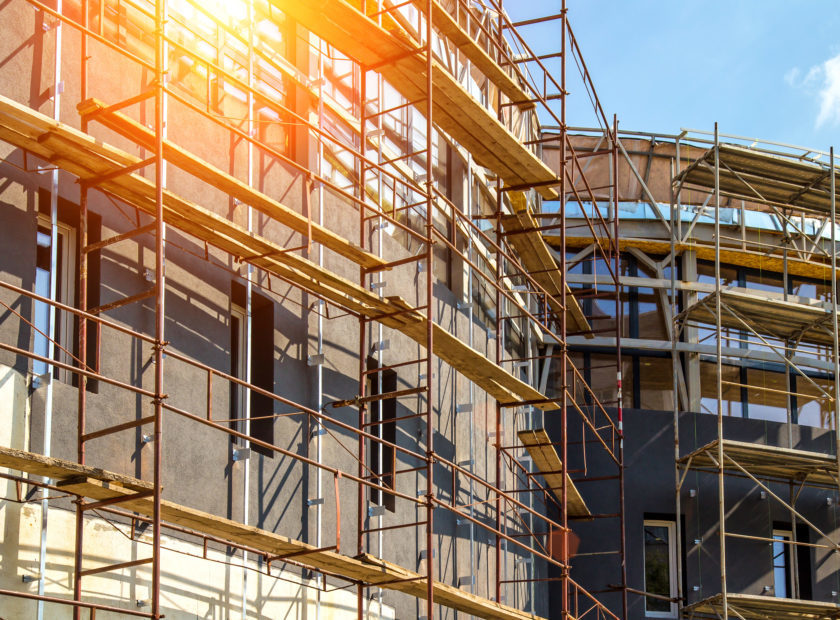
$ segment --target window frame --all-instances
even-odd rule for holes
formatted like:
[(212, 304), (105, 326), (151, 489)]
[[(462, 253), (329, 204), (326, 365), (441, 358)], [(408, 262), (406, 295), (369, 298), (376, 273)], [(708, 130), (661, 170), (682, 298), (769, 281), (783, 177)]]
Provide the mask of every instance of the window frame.
[[(643, 552), (642, 556), (643, 564), (643, 590), (647, 593), (646, 572), (646, 556), (644, 546), (644, 529), (650, 526), (657, 527), (665, 527), (668, 533), (669, 583), (669, 596), (674, 599), (677, 595), (677, 582), (678, 578), (676, 573), (677, 559), (676, 530), (676, 522), (671, 520), (655, 519), (644, 519), (643, 524)], [(666, 612), (662, 611), (651, 611), (647, 609), (647, 597), (644, 597), (644, 609), (645, 617), (652, 618), (678, 619), (679, 615), (679, 611), (677, 603), (673, 601), (670, 602), (670, 610)]]
[[(77, 269), (76, 258), (77, 229), (61, 220), (56, 221), (58, 246), (56, 269), (56, 301), (68, 306), (75, 307), (76, 293), (75, 281)], [(76, 365), (73, 357), (62, 351), (61, 346), (72, 354), (75, 348), (75, 317), (72, 313), (56, 308), (54, 313), (55, 323), (54, 337), (56, 345), (50, 357), (50, 343), (48, 337), (35, 332), (33, 336), (32, 351), (38, 348), (37, 341), (41, 339), (45, 341), (47, 350), (44, 357), (71, 365)], [(33, 326), (49, 335), (49, 325), (50, 305), (36, 300), (33, 304)], [(50, 215), (37, 213), (36, 223), (35, 252), (38, 247), (38, 237), (42, 228), (47, 230), (50, 237), (50, 246), (45, 246), (52, 252), (52, 223)], [(52, 377), (59, 381), (70, 382), (73, 374), (69, 371), (52, 365)], [(42, 304), (46, 306), (47, 317), (45, 326), (37, 324), (37, 309)], [(42, 363), (33, 359), (31, 369), (32, 377), (40, 377), (48, 372), (45, 367), (43, 373), (36, 371), (37, 365)], [(36, 281), (38, 270), (44, 271), (51, 280), (50, 269), (45, 270), (38, 266), (37, 256), (35, 263)], [(45, 297), (49, 298), (49, 288)]]
[[(792, 530), (788, 529), (773, 527), (771, 534), (771, 538), (773, 538), (772, 549), (773, 594), (774, 598), (792, 598), (793, 575), (792, 558), (793, 546), (791, 543), (792, 539)], [(780, 567), (784, 569), (785, 579), (785, 596), (779, 596), (776, 578), (776, 549), (777, 539), (782, 546), (782, 554), (784, 564)], [(783, 538), (776, 539), (776, 535)]]
[[(231, 375), (240, 380), (246, 381), (246, 355), (248, 354), (246, 326), (246, 314), (245, 309), (231, 301), (230, 312), (231, 359)], [(245, 433), (246, 426), (244, 418), (249, 390), (245, 387), (234, 382), (230, 382), (230, 389), (233, 393), (230, 399), (230, 410), (231, 428), (238, 432)], [(233, 442), (237, 444), (244, 442), (237, 437), (233, 437)]]
[[(368, 412), (371, 422), (379, 422), (370, 428), (369, 432), (378, 439), (396, 444), (397, 408), (397, 399), (393, 397), (371, 400)], [(394, 448), (373, 440), (369, 440), (369, 448), (367, 454), (370, 472), (378, 477), (383, 487), (394, 489), (396, 473), (396, 454)], [(372, 397), (397, 391), (399, 378), (394, 369), (383, 369), (367, 374), (367, 393)], [(384, 507), (388, 512), (396, 512), (396, 496), (392, 493), (369, 487), (369, 500), (372, 505)], [(368, 371), (378, 370), (380, 366), (375, 359), (368, 358)]]

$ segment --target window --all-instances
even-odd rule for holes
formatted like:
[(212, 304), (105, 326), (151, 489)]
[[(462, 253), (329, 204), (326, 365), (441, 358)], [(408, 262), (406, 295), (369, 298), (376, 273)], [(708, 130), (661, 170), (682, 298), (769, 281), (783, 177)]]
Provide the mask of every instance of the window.
[(784, 530), (773, 530), (772, 537), (774, 541), (772, 544), (773, 552), (773, 564), (774, 596), (778, 598), (789, 598), (791, 580), (790, 545), (786, 543), (791, 540), (791, 532)]
[(774, 522), (772, 532), (773, 595), (778, 598), (793, 598), (805, 600), (811, 600), (813, 596), (812, 588), (813, 548), (809, 546), (811, 531), (807, 524), (797, 524), (796, 535), (796, 541), (803, 544), (791, 544), (792, 538), (791, 524), (787, 522)]
[[(391, 444), (396, 444), (396, 398), (383, 398), (385, 399), (371, 401), (369, 405), (369, 422), (381, 422), (371, 426), (371, 434)], [(384, 487), (393, 489), (396, 464), (395, 448), (369, 439), (368, 466), (371, 474), (378, 477)], [(370, 395), (388, 394), (397, 391), (397, 375), (395, 371), (389, 369), (368, 374), (367, 390)], [(384, 506), (390, 513), (395, 511), (395, 496), (390, 493), (383, 493), (377, 489), (371, 488), (370, 503)], [(376, 360), (368, 359), (368, 370), (374, 370), (379, 367)]]
[[(663, 597), (676, 598), (677, 594), (675, 522), (660, 520), (644, 520), (644, 562), (645, 592)], [(677, 604), (672, 601), (651, 597), (645, 597), (645, 612), (647, 617), (662, 618), (677, 618)]]
[[(70, 227), (62, 223), (58, 223), (56, 259), (56, 301), (68, 305), (73, 305), (75, 297), (74, 282), (76, 252), (75, 247), (75, 233)], [(39, 214), (36, 236), (35, 294), (50, 298), (52, 240), (50, 219)], [(72, 352), (74, 347), (73, 336), (74, 319), (73, 314), (56, 309), (54, 338), (56, 343), (54, 359), (64, 363), (73, 364), (73, 358), (61, 349)], [(35, 301), (33, 325), (37, 328), (34, 333), (33, 350), (35, 354), (49, 358), (51, 349), (48, 338), (50, 326), (50, 304)], [(39, 360), (33, 360), (32, 373), (38, 377), (47, 373), (47, 364)], [(53, 375), (57, 379), (68, 380), (67, 372), (55, 368)]]
[[(230, 374), (235, 377), (244, 380), (246, 376), (246, 366), (245, 362), (246, 352), (246, 337), (245, 330), (246, 326), (245, 309), (232, 302), (230, 313)], [(246, 398), (248, 391), (245, 387), (231, 382), (230, 411), (231, 429), (245, 433), (246, 428), (243, 419), (246, 409)]]
[[(63, 304), (74, 306), (79, 296), (78, 284), (79, 229), (80, 219), (78, 206), (59, 197), (57, 206), (56, 285), (56, 301)], [(34, 293), (49, 298), (52, 242), (51, 229), (51, 193), (41, 188), (38, 194), (38, 210), (34, 242), (35, 258)], [(72, 313), (55, 309), (55, 338), (54, 360), (78, 367), (78, 317)], [(34, 302), (32, 312), (32, 323), (38, 329), (33, 331), (32, 352), (49, 358), (51, 349), (48, 337), (51, 305), (41, 302)], [(101, 249), (88, 252), (87, 309), (93, 309), (100, 305)], [(89, 321), (87, 327), (87, 341), (86, 362), (88, 367), (99, 372), (99, 332), (95, 323)], [(88, 243), (93, 244), (101, 240), (101, 217), (94, 213), (89, 213), (87, 222)], [(70, 371), (53, 368), (53, 378), (77, 386), (78, 376)], [(43, 376), (47, 370), (47, 363), (33, 360), (32, 370), (33, 376)], [(86, 384), (87, 390), (94, 393), (98, 391), (98, 381), (89, 379)]]
[[(274, 307), (271, 300), (256, 293), (251, 294), (251, 333), (250, 338), (251, 384), (269, 392), (274, 392)], [(240, 432), (245, 432), (246, 425), (244, 420), (247, 397), (250, 403), (250, 437), (267, 443), (274, 444), (274, 399), (231, 383), (230, 408), (231, 428)], [(246, 346), (247, 337), (246, 296), (245, 287), (235, 281), (232, 285), (230, 324), (230, 375), (242, 379), (246, 378)], [(253, 451), (273, 458), (274, 451), (259, 445), (251, 444)]]

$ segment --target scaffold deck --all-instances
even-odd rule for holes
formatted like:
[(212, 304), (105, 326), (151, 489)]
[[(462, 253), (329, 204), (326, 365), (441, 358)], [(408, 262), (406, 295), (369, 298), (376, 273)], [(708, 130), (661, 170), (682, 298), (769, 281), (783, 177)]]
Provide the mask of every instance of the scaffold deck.
[[(563, 311), (559, 302), (562, 292), (562, 274), (553, 256), (538, 229), (538, 224), (532, 215), (525, 210), (517, 213), (502, 216), (501, 223), (506, 233), (508, 242), (517, 252), (518, 257), (532, 278), (541, 285), (552, 298), (548, 301), (557, 313)], [(588, 339), (593, 337), (590, 325), (578, 301), (572, 294), (571, 288), (566, 284), (566, 307), (571, 325), (570, 331), (583, 332)]]
[[(352, 311), (379, 320), (382, 324), (400, 331), (422, 345), (427, 343), (426, 318), (399, 297), (382, 298), (354, 283), (264, 238), (252, 233), (221, 216), (165, 190), (164, 195), (164, 221), (176, 228)], [(21, 104), (0, 96), (0, 139), (28, 151), (84, 180), (98, 179), (137, 163), (141, 160), (62, 123), (57, 122)], [(501, 367), (435, 323), (433, 327), (433, 348), (436, 355), (496, 399), (506, 403), (527, 401), (544, 410), (557, 409), (556, 404), (534, 388)], [(155, 183), (135, 173), (127, 173), (102, 181), (99, 187), (151, 215), (155, 215)]]
[[(161, 515), (163, 520), (172, 524), (261, 551), (274, 556), (294, 555), (295, 561), (348, 579), (402, 592), (422, 599), (426, 598), (426, 582), (420, 574), (368, 555), (352, 557), (329, 551), (278, 534), (167, 501), (161, 501)], [(138, 479), (52, 457), (0, 446), (0, 466), (53, 479), (62, 489), (79, 496), (101, 501), (147, 492), (153, 488), (152, 484)], [(468, 614), (490, 619), (523, 620), (542, 620), (537, 616), (489, 600), (440, 582), (434, 582), (434, 602)], [(153, 515), (154, 502), (152, 497), (145, 496), (119, 501), (118, 507), (149, 517)]]
[[(830, 174), (827, 167), (811, 162), (791, 159), (730, 144), (719, 144), (719, 187), (722, 195), (752, 202), (790, 206), (806, 211), (823, 215), (829, 214), (831, 205)], [(715, 149), (710, 149), (674, 178), (676, 183), (689, 184), (711, 190), (715, 187), (714, 171), (715, 165)], [(835, 191), (840, 190), (840, 184), (836, 184)]]
[[(344, 0), (320, 0), (309, 2), (294, 0), (271, 0), (272, 4), (362, 66), (375, 69), (407, 100), (423, 108), (427, 95), (427, 63), (418, 52), (417, 45), (406, 32), (396, 26), (389, 30), (381, 26)], [(493, 113), (478, 102), (437, 60), (433, 60), (432, 93), (434, 123), (472, 153), (477, 163), (494, 171), (510, 186), (536, 185), (543, 198), (556, 199), (558, 194), (552, 184), (558, 180), (557, 174), (519, 139), (501, 124)]]
[[(730, 618), (734, 617), (746, 620), (825, 620), (840, 618), (840, 605), (824, 602), (796, 599), (777, 598), (772, 596), (767, 596), (740, 594), (728, 594), (726, 598)], [(723, 596), (719, 594), (685, 607), (681, 611), (682, 615), (690, 620), (717, 619), (722, 618), (723, 608)]]
[[(518, 436), (551, 490), (561, 503), (564, 467), (548, 435), (544, 429), (520, 430)], [(584, 518), (591, 517), (591, 513), (570, 476), (566, 473), (567, 513), (569, 517)]]
[[(772, 478), (778, 480), (789, 480), (813, 484), (837, 486), (837, 460), (833, 455), (801, 450), (723, 439), (724, 469), (738, 471), (733, 462), (739, 465), (756, 477)], [(717, 470), (718, 440), (714, 440), (689, 454), (680, 458), (679, 462), (681, 466), (691, 469)]]
[[(764, 291), (731, 287), (721, 290), (719, 295), (721, 303), (720, 322), (723, 327), (738, 330), (752, 330), (761, 335), (775, 339), (788, 341), (795, 345), (801, 342), (831, 346), (833, 342), (833, 326), (832, 313), (826, 303), (816, 300), (805, 303), (805, 298), (797, 298), (797, 301), (781, 299)], [(719, 293), (712, 292), (682, 312), (683, 319), (709, 325), (716, 325), (715, 301)]]

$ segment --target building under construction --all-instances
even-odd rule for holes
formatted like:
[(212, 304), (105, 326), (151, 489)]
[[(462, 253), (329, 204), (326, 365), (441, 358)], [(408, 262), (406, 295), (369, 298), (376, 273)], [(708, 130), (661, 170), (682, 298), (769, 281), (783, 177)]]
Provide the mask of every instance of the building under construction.
[[(657, 618), (824, 619), (840, 617), (837, 408), (836, 176), (832, 153), (694, 130), (662, 135), (623, 131), (601, 106), (563, 0), (553, 14), (512, 21), (500, 0), (9, 0), (0, 6), (0, 307), (0, 522), (0, 618), (544, 618), (598, 620)], [(572, 95), (589, 103), (587, 118), (566, 118)]]

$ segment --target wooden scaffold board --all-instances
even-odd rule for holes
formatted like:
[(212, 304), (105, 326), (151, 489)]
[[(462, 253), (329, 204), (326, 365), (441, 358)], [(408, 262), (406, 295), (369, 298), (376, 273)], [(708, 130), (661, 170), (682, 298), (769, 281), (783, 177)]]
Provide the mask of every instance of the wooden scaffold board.
[[(518, 436), (545, 480), (548, 487), (562, 504), (562, 492), (564, 467), (548, 435), (544, 429), (520, 430)], [(585, 502), (568, 474), (566, 474), (567, 515), (571, 517), (587, 518), (592, 516)]]
[[(515, 77), (506, 72), (479, 44), (468, 32), (466, 23), (468, 18), (475, 20), (480, 18), (474, 13), (467, 16), (462, 6), (457, 19), (436, 0), (432, 0), (433, 25), (455, 45), (470, 61), (477, 68), (490, 80), (513, 102), (518, 102), (519, 107), (528, 108), (534, 108), (535, 104)], [(417, 9), (425, 13), (427, 6), (426, 0), (414, 0), (414, 4)]]
[[(169, 190), (164, 190), (164, 221), (176, 228), (352, 311), (374, 319), (407, 335), (421, 345), (426, 345), (426, 318), (398, 297), (382, 298), (358, 285), (260, 236), (250, 232), (215, 213), (180, 197)], [(137, 163), (140, 159), (0, 95), (0, 139), (27, 150), (85, 180), (96, 179)], [(557, 405), (538, 391), (434, 323), (434, 354), (465, 376), (493, 397), (504, 403), (528, 401), (545, 410), (557, 409)], [(155, 183), (132, 172), (104, 180), (98, 187), (151, 215), (155, 214)]]
[[(562, 275), (553, 256), (538, 229), (539, 225), (531, 214), (526, 211), (501, 216), (501, 223), (504, 230), (508, 234), (507, 241), (516, 251), (519, 259), (532, 278), (540, 284), (551, 297), (549, 303), (557, 313), (562, 311), (559, 301), (562, 291)], [(583, 332), (588, 339), (594, 337), (591, 327), (578, 301), (572, 294), (571, 288), (566, 284), (566, 308), (572, 327), (571, 331)]]
[[(270, 0), (272, 4), (363, 67), (374, 67), (407, 100), (425, 109), (427, 65), (411, 37), (394, 23), (387, 30), (344, 0), (314, 0), (307, 2), (296, 0)], [(494, 171), (510, 186), (528, 184), (539, 185), (538, 190), (545, 199), (556, 199), (558, 194), (553, 184), (559, 184), (557, 174), (518, 138), (500, 123), (494, 114), (478, 102), (439, 61), (433, 60), (433, 117), (435, 124), (473, 154), (477, 163)]]
[[(262, 551), (272, 556), (295, 554), (294, 560), (302, 564), (353, 580), (405, 593), (423, 599), (426, 595), (426, 583), (420, 574), (368, 555), (349, 557), (333, 551), (320, 550), (314, 546), (265, 530), (163, 500), (161, 507), (161, 516), (163, 521), (204, 534)], [(153, 489), (151, 483), (118, 474), (56, 458), (4, 447), (0, 447), (0, 466), (53, 479), (56, 485), (70, 493), (99, 501), (128, 496)], [(435, 581), (434, 586), (434, 601), (440, 604), (465, 613), (488, 619), (523, 620), (543, 620), (537, 616), (483, 598), (449, 585)], [(153, 516), (154, 503), (152, 497), (144, 496), (119, 502), (118, 507), (149, 517)]]

